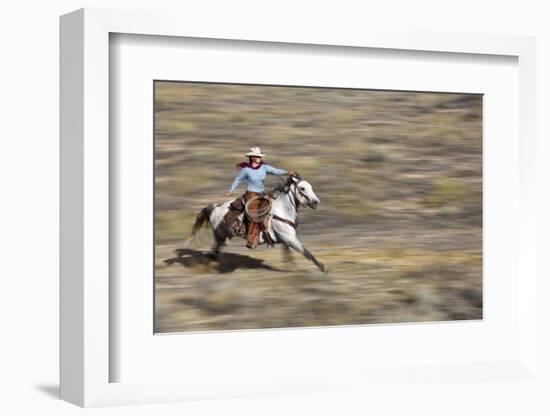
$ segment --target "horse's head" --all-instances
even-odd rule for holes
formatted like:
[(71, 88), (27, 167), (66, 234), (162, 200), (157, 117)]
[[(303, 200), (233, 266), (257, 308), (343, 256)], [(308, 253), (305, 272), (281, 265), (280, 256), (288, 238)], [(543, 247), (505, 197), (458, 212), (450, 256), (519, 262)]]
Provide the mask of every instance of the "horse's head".
[(300, 203), (305, 206), (308, 206), (313, 209), (316, 209), (320, 203), (320, 200), (315, 193), (310, 183), (306, 181), (300, 176), (291, 176), (289, 179), (289, 185), (291, 186), (292, 192)]

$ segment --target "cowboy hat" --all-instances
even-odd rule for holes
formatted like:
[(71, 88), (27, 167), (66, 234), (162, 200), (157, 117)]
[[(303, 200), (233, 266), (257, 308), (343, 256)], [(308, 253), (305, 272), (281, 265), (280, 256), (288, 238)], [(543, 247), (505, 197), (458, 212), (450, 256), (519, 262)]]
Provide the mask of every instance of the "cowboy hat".
[(263, 157), (266, 155), (262, 153), (260, 147), (252, 147), (251, 149), (250, 147), (250, 152), (246, 153), (246, 156), (251, 157), (255, 156), (256, 157)]

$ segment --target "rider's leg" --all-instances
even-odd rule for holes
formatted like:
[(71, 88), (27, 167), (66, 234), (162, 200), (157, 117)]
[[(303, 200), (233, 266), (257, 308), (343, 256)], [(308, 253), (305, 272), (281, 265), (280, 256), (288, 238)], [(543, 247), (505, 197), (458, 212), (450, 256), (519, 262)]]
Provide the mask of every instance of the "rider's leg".
[(244, 195), (241, 195), (230, 204), (228, 212), (224, 215), (224, 231), (230, 234), (234, 235), (239, 228), (240, 224), (237, 220), (245, 208)]
[[(260, 226), (255, 222), (249, 221), (247, 229), (246, 241), (247, 239), (246, 247), (253, 249), (257, 247), (259, 240)], [(245, 205), (249, 201), (254, 198), (259, 198), (263, 195), (260, 193), (247, 191), (244, 195), (244, 199)]]

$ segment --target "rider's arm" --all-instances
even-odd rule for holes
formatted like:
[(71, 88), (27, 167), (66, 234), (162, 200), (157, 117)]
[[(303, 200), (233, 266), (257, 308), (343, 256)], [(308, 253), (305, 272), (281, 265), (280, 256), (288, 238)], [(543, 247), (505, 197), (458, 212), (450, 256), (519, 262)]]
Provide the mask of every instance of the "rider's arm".
[(241, 184), (242, 180), (246, 177), (246, 173), (245, 169), (241, 169), (239, 173), (235, 178), (229, 190), (229, 193), (231, 193)]
[(274, 175), (281, 176), (288, 174), (288, 171), (282, 169), (278, 169), (272, 166), (266, 164), (265, 166), (266, 170), (266, 173)]

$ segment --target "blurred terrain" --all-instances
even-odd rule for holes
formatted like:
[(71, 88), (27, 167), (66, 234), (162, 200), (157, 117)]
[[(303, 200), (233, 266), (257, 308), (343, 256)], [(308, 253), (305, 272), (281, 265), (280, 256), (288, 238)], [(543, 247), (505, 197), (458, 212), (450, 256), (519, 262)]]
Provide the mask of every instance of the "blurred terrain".
[[(482, 306), (482, 95), (191, 83), (155, 81), (155, 297), (155, 332), (167, 332), (481, 319)], [(211, 229), (203, 229), (199, 234), (199, 242), (183, 248), (198, 210), (207, 205), (229, 199), (223, 196), (237, 173), (236, 164), (247, 159), (243, 155), (252, 146), (260, 146), (267, 155), (264, 161), (276, 167), (297, 171), (311, 183), (322, 204), (314, 211), (304, 207), (300, 210), (298, 234), (305, 246), (329, 267), (328, 279), (303, 257), (293, 252), (293, 262), (285, 260), (281, 246), (246, 249), (242, 240), (235, 237), (225, 249), (225, 263), (222, 269), (209, 255)], [(277, 177), (267, 176), (266, 190), (279, 183)], [(245, 190), (243, 183), (235, 196)]]

